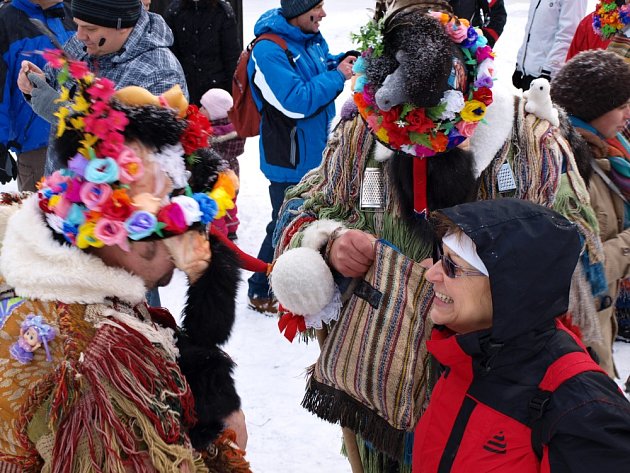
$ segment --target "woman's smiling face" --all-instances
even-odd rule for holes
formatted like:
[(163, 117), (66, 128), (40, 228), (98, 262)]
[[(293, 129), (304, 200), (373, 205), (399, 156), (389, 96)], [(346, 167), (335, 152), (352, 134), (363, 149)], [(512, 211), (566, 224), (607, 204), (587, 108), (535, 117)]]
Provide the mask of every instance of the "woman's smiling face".
[[(492, 324), (492, 302), (489, 278), (479, 272), (450, 249), (447, 245), (443, 245), (443, 258), (450, 258), (456, 266), (455, 277), (446, 276), (443, 266), (442, 260), (437, 261), (426, 273), (426, 278), (434, 284), (435, 295), (431, 309), (430, 316), (434, 323), (446, 326), (457, 333), (467, 333), (489, 328)], [(462, 269), (466, 272), (472, 274), (463, 274)]]

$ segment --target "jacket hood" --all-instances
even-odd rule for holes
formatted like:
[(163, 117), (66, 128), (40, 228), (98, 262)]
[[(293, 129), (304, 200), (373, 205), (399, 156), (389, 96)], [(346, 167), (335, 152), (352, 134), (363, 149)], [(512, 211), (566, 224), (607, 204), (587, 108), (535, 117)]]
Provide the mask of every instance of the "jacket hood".
[[(153, 13), (147, 12), (143, 10), (137, 22), (124, 45), (121, 51), (97, 58), (101, 63), (108, 60), (115, 64), (120, 64), (130, 61), (148, 51), (160, 48), (167, 48), (173, 45), (174, 39), (173, 33), (164, 20), (160, 15)], [(84, 49), (84, 45), (75, 37), (69, 41), (65, 49), (72, 56), (84, 61), (88, 55)]]
[[(21, 10), (32, 16), (40, 17), (43, 13), (43, 10), (40, 5), (38, 5), (28, 0), (12, 0), (11, 4), (12, 6)], [(47, 9), (49, 10), (61, 8), (62, 10), (64, 6), (63, 2), (52, 6)]]
[(258, 20), (255, 25), (254, 30), (255, 37), (265, 33), (274, 33), (279, 34), (286, 38), (299, 43), (303, 43), (318, 38), (323, 38), (320, 33), (304, 33), (301, 29), (290, 24), (282, 14), (280, 8), (276, 8), (265, 12)]
[(490, 330), (492, 340), (501, 343), (550, 324), (554, 318), (567, 312), (571, 281), (582, 247), (576, 226), (558, 213), (544, 207), (519, 199), (506, 198), (496, 200), (482, 201), (464, 204), (439, 210), (463, 230), (476, 244), (478, 254), (488, 270), (493, 304), (493, 324)]

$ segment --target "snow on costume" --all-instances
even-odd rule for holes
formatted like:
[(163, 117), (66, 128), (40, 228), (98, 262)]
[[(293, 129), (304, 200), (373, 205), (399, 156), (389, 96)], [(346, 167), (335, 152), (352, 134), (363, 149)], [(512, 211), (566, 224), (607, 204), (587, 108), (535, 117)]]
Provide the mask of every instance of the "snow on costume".
[[(171, 236), (198, 236), (215, 217), (220, 218), (233, 197), (230, 180), (222, 173), (221, 160), (205, 159), (210, 125), (194, 106), (189, 106), (178, 87), (157, 98), (138, 86), (117, 92), (109, 79), (93, 77), (84, 63), (68, 59), (61, 51), (45, 53), (52, 66), (60, 70), (59, 77), (66, 99), (59, 108), (56, 146), (67, 166), (42, 180), (39, 191), (22, 201), (5, 194), (0, 209), (1, 253), (0, 382), (2, 393), (0, 404), (0, 466), (3, 471), (135, 471), (139, 472), (192, 471), (250, 471), (241, 451), (234, 443), (234, 433), (224, 429), (223, 421), (241, 406), (231, 375), (234, 362), (218, 347), (228, 339), (232, 324), (239, 263), (235, 255), (213, 238), (199, 249), (207, 256), (189, 289), (181, 329), (164, 309), (148, 309), (145, 302), (146, 280), (119, 266), (107, 264), (98, 251), (117, 246), (132, 259), (137, 242), (161, 242)], [(70, 99), (64, 82), (71, 76), (78, 85)], [(142, 247), (153, 251), (158, 243)]]
[[(557, 320), (568, 308), (570, 283), (582, 246), (575, 226), (555, 212), (519, 199), (504, 199), (463, 204), (438, 211), (473, 240), (478, 256), (487, 269), (492, 307), (490, 328), (455, 333), (446, 326), (436, 325), (426, 346), (444, 368), (432, 393), (430, 403), (415, 432), (413, 470), (425, 473), (441, 471), (463, 472), (467, 471), (555, 472), (627, 471), (630, 467), (630, 404), (616, 384), (592, 359), (582, 344)], [(543, 284), (532, 284), (542, 274), (550, 275)], [(541, 409), (535, 400), (546, 398), (550, 395)], [(460, 234), (448, 232), (457, 242)]]
[[(432, 210), (480, 198), (519, 197), (557, 208), (571, 220), (578, 221), (585, 245), (583, 270), (576, 272), (572, 307), (574, 320), (588, 337), (598, 337), (591, 292), (601, 277), (602, 254), (587, 193), (569, 142), (580, 139), (562, 117), (560, 128), (524, 110), (525, 100), (493, 87), (493, 53), (478, 30), (449, 15), (449, 7), (441, 2), (388, 1), (377, 4), (377, 18), (361, 31), (363, 55), (355, 64), (354, 107), (347, 104), (324, 152), (322, 165), (305, 176), (287, 195), (276, 234), (276, 263), (285, 274), (291, 270), (283, 265), (283, 257), (302, 245), (318, 250), (326, 262), (335, 239), (349, 229), (358, 229), (377, 237), (373, 264), (363, 278), (347, 279), (333, 270), (336, 297), (343, 303), (340, 311), (318, 305), (319, 313), (295, 313), (287, 308), (300, 298), (279, 299), (282, 330), (295, 332), (324, 323), (328, 334), (309, 381), (303, 405), (321, 417), (353, 430), (370, 443), (358, 442), (364, 471), (386, 471), (394, 463), (405, 472), (410, 468), (411, 432), (425, 407), (431, 387), (429, 362), (425, 343), (432, 326), (427, 316), (433, 291), (419, 262), (433, 254), (434, 236), (424, 216)], [(317, 290), (321, 265), (294, 285)], [(273, 270), (271, 276), (272, 289), (281, 292)], [(294, 269), (294, 276), (306, 273), (306, 264)]]

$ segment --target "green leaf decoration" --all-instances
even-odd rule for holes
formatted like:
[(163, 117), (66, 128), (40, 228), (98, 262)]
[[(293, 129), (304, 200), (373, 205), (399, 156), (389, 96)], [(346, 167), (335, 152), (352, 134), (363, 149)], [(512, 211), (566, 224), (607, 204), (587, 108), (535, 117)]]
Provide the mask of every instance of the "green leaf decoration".
[(409, 136), (412, 143), (417, 144), (424, 146), (428, 148), (432, 148), (429, 138), (428, 134), (423, 134), (415, 132), (409, 132)]
[(425, 109), (425, 113), (427, 117), (434, 121), (437, 121), (445, 111), (447, 106), (446, 102), (443, 102), (439, 104), (439, 105)]

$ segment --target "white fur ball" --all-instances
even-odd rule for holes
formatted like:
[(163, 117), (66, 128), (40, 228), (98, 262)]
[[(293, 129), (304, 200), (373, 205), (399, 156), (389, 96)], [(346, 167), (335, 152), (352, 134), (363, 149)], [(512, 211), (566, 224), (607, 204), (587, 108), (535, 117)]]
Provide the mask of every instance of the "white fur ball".
[(326, 307), (333, 299), (335, 287), (332, 273), (319, 252), (313, 249), (305, 247), (300, 247), (289, 250), (281, 255), (274, 264), (270, 279), (271, 286), (275, 296), (283, 307), (297, 315), (313, 315), (318, 313)]

